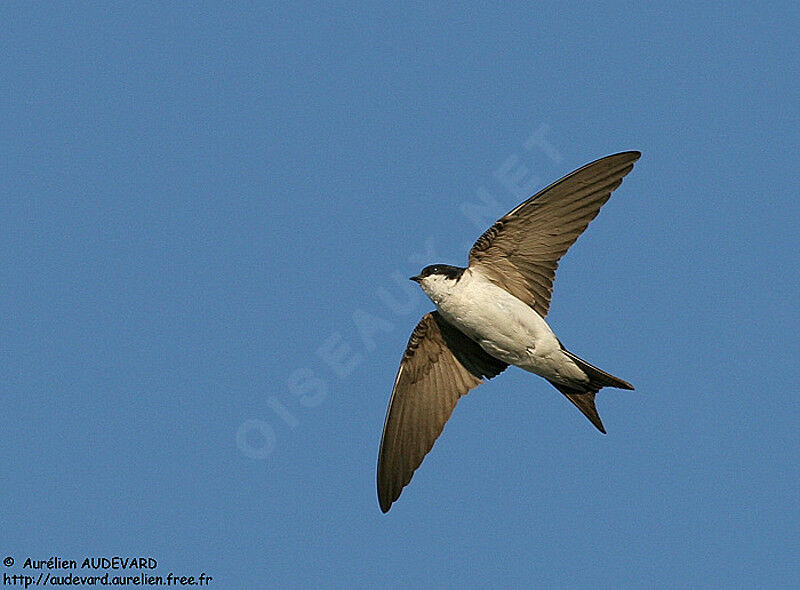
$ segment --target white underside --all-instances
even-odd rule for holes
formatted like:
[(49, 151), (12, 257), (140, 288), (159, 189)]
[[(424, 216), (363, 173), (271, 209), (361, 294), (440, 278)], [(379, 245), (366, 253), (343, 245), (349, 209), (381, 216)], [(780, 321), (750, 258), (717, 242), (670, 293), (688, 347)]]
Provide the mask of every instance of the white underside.
[(437, 281), (423, 282), (421, 286), (436, 305), (443, 317), (475, 341), (489, 354), (503, 361), (556, 382), (568, 385), (584, 384), (588, 382), (587, 375), (563, 352), (555, 335), (545, 320), (529, 306), (506, 291), (492, 283), (477, 270), (468, 268), (457, 283), (450, 281)]

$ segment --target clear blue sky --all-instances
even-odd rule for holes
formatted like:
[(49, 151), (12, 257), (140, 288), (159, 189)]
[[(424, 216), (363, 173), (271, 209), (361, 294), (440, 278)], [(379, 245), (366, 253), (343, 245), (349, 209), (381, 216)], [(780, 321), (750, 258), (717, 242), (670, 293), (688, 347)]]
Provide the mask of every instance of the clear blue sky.
[[(1, 279), (0, 552), (16, 557), (152, 554), (166, 572), (211, 573), (216, 588), (379, 587), (789, 587), (798, 581), (800, 413), (797, 147), (800, 80), (796, 5), (606, 5), (429, 6), (134, 4), (22, 4), (0, 8), (0, 267)], [(413, 481), (387, 516), (378, 509), (374, 481), (379, 440), (392, 382), (410, 330), (431, 305), (406, 278), (433, 261), (463, 265), (468, 246), (494, 220), (535, 189), (598, 157), (631, 148), (644, 152), (634, 171), (560, 265), (549, 321), (570, 350), (636, 385), (636, 392), (604, 390), (597, 402), (609, 434), (603, 437), (545, 381), (514, 368), (466, 397)]]

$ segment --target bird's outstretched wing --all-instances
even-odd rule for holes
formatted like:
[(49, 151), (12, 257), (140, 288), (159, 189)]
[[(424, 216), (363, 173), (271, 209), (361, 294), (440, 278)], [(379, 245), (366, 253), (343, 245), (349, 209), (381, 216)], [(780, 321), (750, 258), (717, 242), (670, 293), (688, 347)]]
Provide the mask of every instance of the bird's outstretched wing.
[(640, 152), (630, 151), (608, 156), (588, 164), (557, 181), (525, 201), (500, 219), (481, 236), (472, 247), (469, 257), (470, 267), (477, 268), (488, 278), (526, 303), (544, 318), (548, 312), (556, 269), (560, 259), (598, 213), (602, 205), (609, 199), (611, 192), (621, 184), (623, 177), (631, 171), (634, 163), (641, 156)]
[(387, 512), (430, 450), (450, 416), (459, 398), (480, 384), (484, 378), (491, 378), (503, 371), (508, 365), (485, 352), (480, 346), (442, 318), (437, 311), (424, 315), (411, 335), (396, 378), (386, 417), (378, 460), (377, 485), (380, 506), (383, 512)]

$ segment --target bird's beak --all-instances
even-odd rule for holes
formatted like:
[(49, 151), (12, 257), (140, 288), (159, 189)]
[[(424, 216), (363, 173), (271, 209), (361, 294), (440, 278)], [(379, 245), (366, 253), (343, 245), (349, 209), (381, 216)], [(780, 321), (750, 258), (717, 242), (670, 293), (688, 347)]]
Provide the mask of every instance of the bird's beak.
[(422, 280), (422, 277), (418, 275), (416, 276), (409, 277), (411, 278), (409, 279), (418, 283)]

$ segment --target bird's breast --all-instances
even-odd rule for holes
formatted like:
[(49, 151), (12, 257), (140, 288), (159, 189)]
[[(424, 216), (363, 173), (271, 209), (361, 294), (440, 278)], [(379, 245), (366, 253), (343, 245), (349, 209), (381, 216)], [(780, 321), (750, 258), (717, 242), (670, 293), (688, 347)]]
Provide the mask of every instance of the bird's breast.
[(446, 319), (479, 344), (490, 354), (506, 362), (520, 366), (528, 363), (531, 357), (547, 355), (560, 349), (557, 339), (543, 318), (529, 306), (500, 287), (476, 274), (464, 277), (450, 294), (437, 303), (440, 312)]

